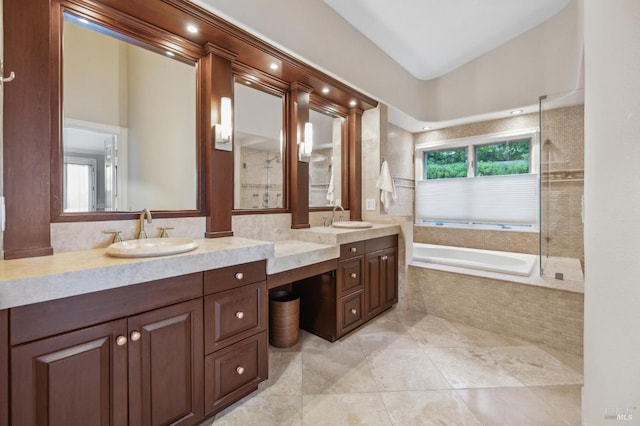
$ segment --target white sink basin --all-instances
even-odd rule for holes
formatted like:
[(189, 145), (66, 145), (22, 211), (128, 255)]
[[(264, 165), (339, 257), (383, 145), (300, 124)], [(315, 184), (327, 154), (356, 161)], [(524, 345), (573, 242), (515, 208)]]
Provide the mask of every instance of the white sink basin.
[(372, 224), (368, 222), (362, 221), (341, 221), (339, 222), (335, 222), (331, 225), (336, 228), (342, 228), (355, 229), (368, 228), (372, 227)]
[(109, 255), (116, 257), (134, 258), (141, 257), (151, 257), (169, 255), (187, 252), (196, 249), (198, 246), (194, 240), (189, 238), (154, 238), (130, 240), (114, 243), (109, 246), (106, 251)]

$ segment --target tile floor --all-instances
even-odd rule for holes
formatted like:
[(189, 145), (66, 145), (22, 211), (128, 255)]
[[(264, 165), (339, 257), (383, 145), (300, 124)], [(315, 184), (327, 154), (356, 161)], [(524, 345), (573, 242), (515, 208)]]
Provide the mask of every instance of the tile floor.
[(507, 337), (421, 313), (392, 310), (345, 338), (332, 344), (302, 330), (300, 342), (294, 348), (284, 349), (270, 348), (270, 378), (259, 386), (259, 390), (223, 411), (202, 425), (420, 425), (580, 425), (581, 389), (583, 381), (581, 357), (538, 346), (519, 339)]

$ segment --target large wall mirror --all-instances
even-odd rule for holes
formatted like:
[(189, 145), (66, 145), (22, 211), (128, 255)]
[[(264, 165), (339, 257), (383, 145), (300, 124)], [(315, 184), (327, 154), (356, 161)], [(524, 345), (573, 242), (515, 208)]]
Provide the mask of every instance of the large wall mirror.
[(63, 102), (62, 121), (62, 212), (117, 212), (138, 211), (144, 208), (153, 210), (180, 211), (199, 209), (198, 182), (197, 116), (197, 67), (194, 61), (138, 43), (126, 42), (127, 38), (111, 30), (68, 12), (64, 12), (62, 35)]
[(310, 109), (309, 114), (309, 119), (313, 126), (313, 149), (309, 164), (309, 207), (324, 207), (342, 204), (342, 166), (343, 162), (342, 151), (342, 142), (345, 129), (345, 118), (336, 114), (332, 114), (320, 110)]
[(285, 201), (286, 187), (285, 183), (284, 134), (284, 94), (259, 85), (254, 81), (240, 77), (235, 78), (234, 90), (234, 209), (241, 210), (283, 209), (286, 205)]

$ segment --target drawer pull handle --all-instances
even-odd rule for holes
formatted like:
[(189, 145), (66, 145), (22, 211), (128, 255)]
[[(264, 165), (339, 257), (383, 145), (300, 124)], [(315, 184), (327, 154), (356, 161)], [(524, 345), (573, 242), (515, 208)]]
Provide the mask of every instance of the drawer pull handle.
[(127, 337), (122, 335), (121, 335), (116, 338), (116, 343), (118, 346), (122, 346), (126, 344), (127, 340)]
[(244, 312), (240, 311), (239, 311), (235, 313), (235, 315), (238, 319), (242, 319), (244, 316)]
[(352, 273), (350, 274), (351, 278), (355, 278), (353, 279), (357, 278), (357, 274), (356, 273)]
[(357, 247), (351, 247), (350, 250), (350, 252), (354, 253), (357, 252)]
[(243, 374), (245, 370), (244, 367), (240, 366), (238, 366), (237, 368), (236, 366), (236, 371), (238, 375), (242, 375)]
[(355, 315), (357, 314), (357, 310), (355, 308), (350, 310), (351, 314)]
[(133, 331), (130, 336), (131, 340), (134, 341), (138, 341), (141, 337), (141, 333), (137, 331)]
[(235, 274), (235, 278), (239, 280), (241, 280), (245, 277), (244, 276), (242, 272), (239, 272)]
[(384, 255), (386, 256), (382, 256), (381, 259), (384, 261), (388, 260), (388, 256)]

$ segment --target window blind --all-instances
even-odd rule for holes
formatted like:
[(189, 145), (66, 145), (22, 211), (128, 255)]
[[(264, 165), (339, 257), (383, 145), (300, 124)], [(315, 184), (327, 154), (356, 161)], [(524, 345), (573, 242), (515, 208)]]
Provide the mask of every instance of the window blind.
[(538, 174), (521, 174), (519, 175), (487, 176), (466, 178), (423, 180), (417, 182), (416, 191), (416, 218), (430, 220), (448, 220), (478, 222), (537, 224), (538, 212)]

